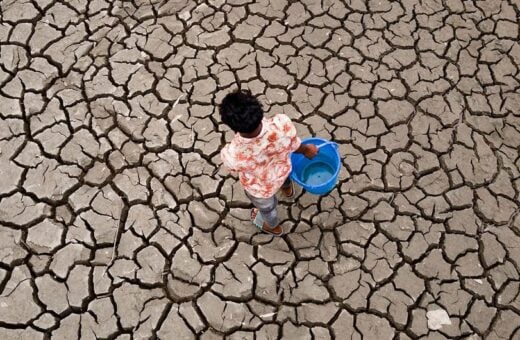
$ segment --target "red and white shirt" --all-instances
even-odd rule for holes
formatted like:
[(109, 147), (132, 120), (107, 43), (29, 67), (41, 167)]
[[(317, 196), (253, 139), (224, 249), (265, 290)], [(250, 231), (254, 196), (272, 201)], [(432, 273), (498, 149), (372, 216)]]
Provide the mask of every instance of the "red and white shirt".
[(289, 154), (300, 147), (301, 141), (297, 134), (296, 129), (290, 118), (283, 114), (279, 114), (271, 118), (264, 118), (262, 122), (262, 130), (256, 138), (244, 138), (237, 133), (229, 144), (225, 145), (221, 152), (221, 158), (224, 164), (230, 171), (238, 172), (240, 183), (247, 192), (254, 197), (263, 198), (268, 198), (275, 195), (291, 172), (292, 168)]

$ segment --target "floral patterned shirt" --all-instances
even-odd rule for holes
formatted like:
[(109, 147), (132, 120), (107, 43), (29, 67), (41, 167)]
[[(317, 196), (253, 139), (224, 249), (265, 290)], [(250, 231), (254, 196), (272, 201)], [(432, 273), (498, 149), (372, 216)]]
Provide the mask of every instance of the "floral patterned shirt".
[(245, 138), (236, 134), (231, 142), (222, 148), (221, 155), (223, 163), (230, 171), (238, 172), (240, 182), (243, 187), (252, 197), (267, 198), (274, 196), (289, 175), (292, 169), (290, 158), (290, 153), (300, 148), (301, 141), (297, 134), (296, 129), (290, 118), (283, 114), (279, 114), (271, 118), (264, 118), (262, 122), (262, 130), (256, 138)]

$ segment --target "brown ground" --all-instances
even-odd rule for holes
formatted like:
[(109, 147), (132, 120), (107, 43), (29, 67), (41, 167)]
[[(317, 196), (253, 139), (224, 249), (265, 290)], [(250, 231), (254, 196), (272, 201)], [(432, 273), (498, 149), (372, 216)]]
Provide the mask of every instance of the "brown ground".
[[(0, 339), (314, 339), (520, 339), (520, 55), (519, 0), (343, 0), (205, 0), (109, 0), (0, 0)], [(337, 141), (345, 161), (340, 183), (330, 195), (321, 198), (300, 193), (295, 203), (284, 202), (280, 210), (287, 235), (280, 239), (258, 234), (248, 220), (248, 202), (235, 179), (220, 171), (219, 148), (232, 136), (219, 122), (214, 105), (238, 84), (260, 96), (270, 114), (284, 112), (296, 121), (302, 137), (316, 135)]]

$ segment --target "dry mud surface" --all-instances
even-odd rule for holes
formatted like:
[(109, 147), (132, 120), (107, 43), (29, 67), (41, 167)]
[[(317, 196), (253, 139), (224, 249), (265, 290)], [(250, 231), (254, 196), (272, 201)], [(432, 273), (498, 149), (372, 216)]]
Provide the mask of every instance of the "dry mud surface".
[[(0, 0), (0, 339), (378, 339), (520, 339), (520, 157), (519, 0), (376, 0), (303, 0), (110, 1), (98, 0)], [(232, 136), (218, 120), (214, 106), (238, 83), (260, 97), (269, 113), (289, 114), (303, 137), (314, 135), (337, 140), (345, 164), (336, 190), (320, 198), (300, 192), (295, 203), (283, 202), (280, 211), (287, 235), (280, 239), (258, 234), (248, 220), (250, 205), (234, 178), (220, 170), (219, 148)]]

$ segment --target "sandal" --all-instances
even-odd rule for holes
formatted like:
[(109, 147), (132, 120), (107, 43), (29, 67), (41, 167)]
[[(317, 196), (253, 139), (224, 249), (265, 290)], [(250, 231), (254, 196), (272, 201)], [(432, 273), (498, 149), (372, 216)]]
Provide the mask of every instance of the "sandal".
[[(282, 192), (284, 197), (288, 199), (293, 199), (295, 196), (295, 191), (294, 182), (292, 181), (291, 180), (289, 186), (285, 188), (283, 186), (281, 189)], [(287, 195), (285, 191), (285, 190), (289, 190), (288, 188), (290, 188), (290, 194), (291, 195)]]
[(271, 229), (264, 226), (264, 220), (261, 214), (262, 213), (259, 213), (258, 209), (255, 208), (251, 210), (251, 219), (256, 228), (263, 232), (270, 234), (274, 236), (282, 236), (283, 234), (283, 229), (281, 232), (277, 233), (273, 231)]

